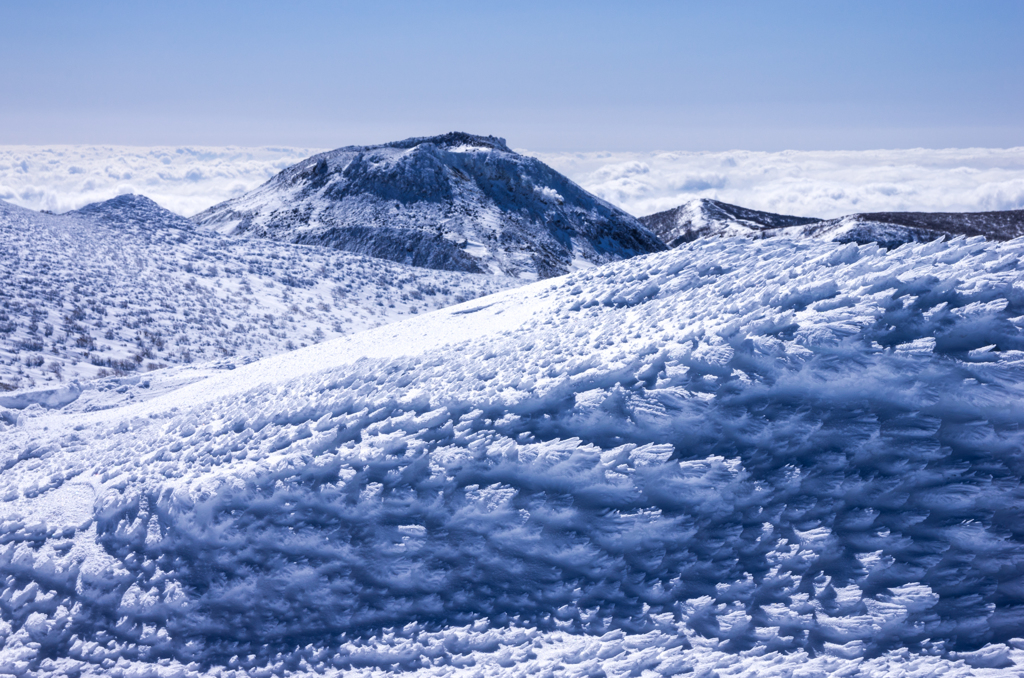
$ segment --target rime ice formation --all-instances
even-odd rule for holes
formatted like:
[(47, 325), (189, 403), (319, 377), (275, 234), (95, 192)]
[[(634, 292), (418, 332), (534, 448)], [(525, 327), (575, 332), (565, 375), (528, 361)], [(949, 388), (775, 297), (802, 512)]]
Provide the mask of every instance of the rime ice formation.
[(406, 316), (493, 292), (516, 282), (508, 278), (424, 270), (360, 256), (262, 240), (230, 238), (196, 231), (193, 223), (140, 196), (123, 196), (61, 216), (39, 213), (0, 202), (0, 398), (11, 389), (67, 388), (75, 380), (114, 375), (131, 377), (163, 366), (217, 360), (232, 364), (348, 334)]
[(664, 249), (663, 244), (632, 216), (594, 196), (538, 160), (512, 152), (501, 138), (452, 133), (443, 136), (418, 138), (376, 146), (352, 146), (314, 156), (287, 169), (254, 191), (216, 206), (194, 217), (201, 228), (299, 243), (321, 245), (423, 267), (454, 271), (502, 273), (513, 277), (546, 278), (580, 268)]
[(853, 214), (831, 220), (775, 214), (748, 209), (714, 200), (701, 198), (692, 200), (674, 209), (639, 218), (643, 223), (670, 246), (708, 236), (765, 238), (770, 237), (808, 237), (839, 242), (878, 243), (886, 247), (893, 247), (912, 242), (927, 242), (945, 236), (982, 236), (996, 240), (1007, 240), (1024, 236), (1024, 209), (994, 212), (948, 213), (899, 212)]
[(155, 396), (99, 409), (104, 393), (90, 402), (1, 412), (0, 673), (153, 676), (383, 675), (411, 670), (423, 675), (823, 675), (1008, 676), (1024, 671), (1024, 263), (1024, 239), (998, 243), (966, 238), (899, 247), (774, 239), (704, 239), (664, 252), (584, 270), (180, 383), (153, 372)]

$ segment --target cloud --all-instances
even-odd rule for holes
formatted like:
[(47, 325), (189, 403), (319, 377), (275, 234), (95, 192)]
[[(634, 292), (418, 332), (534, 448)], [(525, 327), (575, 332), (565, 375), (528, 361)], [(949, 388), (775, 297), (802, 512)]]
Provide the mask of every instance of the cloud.
[(321, 150), (300, 148), (180, 147), (57, 146), (0, 146), (0, 199), (31, 209), (63, 212), (129, 192), (143, 194), (176, 213), (190, 216), (226, 199), (257, 187), (282, 169)]
[(638, 216), (669, 209), (695, 197), (713, 198), (751, 208), (790, 214), (828, 218), (855, 212), (884, 211), (986, 211), (1024, 208), (1024, 148), (1004, 149), (925, 149), (868, 151), (704, 152), (602, 153), (530, 153), (573, 179), (586, 189)]
[[(695, 197), (713, 198), (755, 209), (806, 216), (829, 217), (864, 211), (980, 211), (1024, 208), (1024, 148), (1005, 149), (925, 149), (869, 151), (703, 152), (601, 153), (531, 153), (602, 198), (638, 216), (669, 209)], [(226, 147), (0, 146), (0, 198), (25, 207), (62, 212), (116, 196), (128, 189), (145, 195), (173, 211), (188, 216), (259, 186), (282, 169), (322, 149), (265, 147), (259, 148)]]

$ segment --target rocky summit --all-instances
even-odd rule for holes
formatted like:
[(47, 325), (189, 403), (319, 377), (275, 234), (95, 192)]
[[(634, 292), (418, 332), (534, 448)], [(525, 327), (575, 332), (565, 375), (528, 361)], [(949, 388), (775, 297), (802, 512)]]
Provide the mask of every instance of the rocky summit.
[(217, 205), (193, 218), (200, 227), (228, 234), (262, 237), (294, 243), (316, 244), (427, 268), (455, 271), (493, 273), (528, 279), (557, 276), (570, 271), (664, 249), (664, 244), (634, 217), (591, 194), (540, 161), (511, 151), (503, 138), (451, 133), (441, 136), (417, 138), (374, 146), (351, 146), (316, 155), (286, 169), (254, 191)]

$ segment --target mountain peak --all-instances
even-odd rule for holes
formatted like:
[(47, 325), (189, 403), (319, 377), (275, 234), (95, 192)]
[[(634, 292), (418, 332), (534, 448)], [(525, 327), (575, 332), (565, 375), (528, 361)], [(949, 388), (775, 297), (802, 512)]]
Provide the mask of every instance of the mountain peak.
[(428, 137), (414, 137), (400, 141), (383, 144), (383, 146), (406, 149), (425, 144), (432, 144), (445, 149), (464, 147), (472, 147), (496, 150), (512, 153), (504, 138), (492, 136), (475, 135), (463, 132), (450, 132), (446, 134)]
[(816, 223), (820, 219), (778, 214), (753, 210), (707, 198), (694, 198), (673, 209), (643, 217), (639, 220), (671, 247), (709, 235), (734, 236), (748, 236), (786, 227), (801, 226)]
[(146, 196), (135, 194), (124, 194), (105, 201), (89, 204), (67, 214), (97, 218), (108, 222), (145, 228), (145, 229), (162, 228), (192, 229), (194, 225), (190, 220), (162, 207)]
[(227, 234), (247, 234), (295, 243), (320, 245), (427, 268), (457, 271), (501, 274), (529, 279), (553, 277), (575, 269), (664, 249), (663, 243), (632, 216), (593, 195), (537, 159), (513, 153), (502, 138), (453, 132), (439, 136), (414, 138), (375, 146), (351, 146), (316, 155), (288, 168), (252, 192), (216, 206), (192, 219), (202, 227)]

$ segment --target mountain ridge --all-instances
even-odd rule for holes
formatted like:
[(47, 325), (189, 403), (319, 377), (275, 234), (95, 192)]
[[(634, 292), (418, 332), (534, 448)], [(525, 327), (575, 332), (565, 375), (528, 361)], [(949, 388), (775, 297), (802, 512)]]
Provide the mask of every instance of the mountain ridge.
[(933, 240), (942, 236), (982, 236), (995, 240), (1009, 240), (1024, 235), (1024, 210), (950, 213), (946, 212), (892, 212), (856, 213), (832, 219), (793, 216), (753, 210), (706, 198), (696, 198), (672, 209), (638, 218), (671, 247), (703, 237), (713, 236), (726, 237), (734, 236), (755, 238), (780, 237), (805, 237), (863, 244), (876, 242), (888, 248), (906, 243)]

